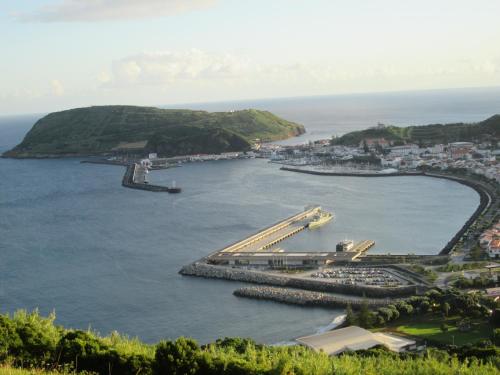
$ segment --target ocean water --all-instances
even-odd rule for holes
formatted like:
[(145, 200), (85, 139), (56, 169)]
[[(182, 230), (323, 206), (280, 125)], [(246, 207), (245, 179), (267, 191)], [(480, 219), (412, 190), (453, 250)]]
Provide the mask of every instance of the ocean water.
[[(44, 314), (55, 309), (58, 323), (77, 328), (92, 327), (104, 334), (117, 330), (149, 342), (185, 335), (207, 342), (222, 336), (243, 336), (269, 343), (287, 341), (295, 337), (316, 332), (327, 326), (341, 314), (342, 310), (298, 307), (234, 297), (231, 293), (242, 283), (186, 277), (177, 274), (182, 266), (259, 229), (303, 209), (308, 204), (319, 204), (336, 214), (334, 221), (315, 231), (305, 231), (279, 246), (291, 250), (332, 250), (337, 241), (346, 238), (375, 240), (377, 245), (371, 252), (432, 254), (438, 252), (472, 213), (479, 202), (478, 194), (469, 188), (449, 181), (420, 177), (403, 177), (378, 179), (311, 176), (280, 171), (278, 166), (262, 160), (247, 160), (195, 163), (172, 169), (152, 172), (149, 176), (154, 183), (169, 183), (174, 179), (184, 190), (179, 195), (157, 194), (121, 188), (122, 167), (82, 164), (76, 159), (52, 160), (20, 160), (0, 159), (0, 283), (0, 312), (12, 312), (19, 308), (39, 308)], [(353, 97), (336, 99), (332, 96), (324, 108), (313, 99), (303, 99), (302, 108), (316, 107), (317, 116), (305, 121), (293, 117), (299, 104), (291, 103), (286, 117), (305, 124), (312, 135), (330, 134), (336, 126), (320, 125), (329, 117), (334, 124), (350, 116), (353, 130), (372, 117), (372, 122), (385, 121), (377, 112), (359, 114), (356, 108), (369, 101), (365, 96), (349, 115), (335, 116), (332, 106), (337, 100), (356, 101)], [(16, 145), (38, 116), (0, 118), (0, 152)], [(446, 121), (444, 115), (428, 122), (432, 108), (439, 107), (434, 99), (426, 110), (421, 102), (413, 111), (409, 103), (396, 105), (397, 99), (375, 99), (396, 111), (384, 118), (406, 118), (419, 123)], [(487, 89), (483, 100), (474, 97), (484, 95), (470, 92), (469, 109), (459, 105), (461, 113), (468, 113), (466, 120), (480, 120), (500, 110), (483, 105), (492, 94)], [(286, 100), (269, 105), (269, 111), (281, 107), (286, 112)], [(453, 96), (443, 100), (443, 106), (450, 105)], [(219, 104), (230, 107), (235, 103)]]

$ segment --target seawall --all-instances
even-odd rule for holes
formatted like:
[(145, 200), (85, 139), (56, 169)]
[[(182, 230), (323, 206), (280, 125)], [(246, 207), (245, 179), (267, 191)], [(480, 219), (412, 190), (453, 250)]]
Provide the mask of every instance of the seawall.
[(410, 176), (415, 176), (424, 175), (424, 172), (400, 172), (387, 174), (379, 173), (359, 173), (337, 172), (326, 172), (310, 170), (305, 170), (297, 168), (281, 167), (280, 170), (288, 171), (307, 174), (327, 176), (333, 176), (356, 177), (387, 177)]

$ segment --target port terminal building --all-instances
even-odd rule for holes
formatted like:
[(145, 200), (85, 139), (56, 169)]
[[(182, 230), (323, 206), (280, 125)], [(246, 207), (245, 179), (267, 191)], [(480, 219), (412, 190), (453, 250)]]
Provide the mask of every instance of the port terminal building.
[(357, 252), (219, 252), (211, 256), (208, 260), (209, 263), (217, 265), (236, 266), (266, 267), (275, 268), (301, 268), (326, 266), (336, 262), (346, 262), (351, 261), (361, 254)]

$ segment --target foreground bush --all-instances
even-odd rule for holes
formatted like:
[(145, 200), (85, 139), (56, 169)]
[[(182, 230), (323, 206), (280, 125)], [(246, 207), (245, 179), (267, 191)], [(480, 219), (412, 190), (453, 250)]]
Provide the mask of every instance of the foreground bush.
[[(487, 343), (480, 347), (453, 348), (448, 351), (431, 350), (421, 355), (410, 353), (401, 355), (379, 349), (333, 357), (298, 346), (278, 347), (259, 345), (248, 339), (234, 338), (221, 339), (209, 345), (199, 346), (194, 340), (183, 338), (172, 341), (163, 341), (155, 345), (147, 345), (115, 333), (103, 338), (90, 331), (69, 330), (53, 325), (54, 316), (42, 317), (37, 313), (18, 312), (12, 317), (0, 315), (0, 362), (18, 367), (62, 368), (76, 372), (128, 375), (148, 374), (177, 374), (208, 375), (212, 374), (249, 375), (263, 374), (267, 375), (290, 374), (298, 375), (403, 374), (439, 375), (444, 374), (483, 375), (499, 374), (499, 348)], [(393, 314), (398, 307), (409, 312), (408, 306), (401, 305), (388, 307), (387, 314)], [(27, 372), (12, 370), (14, 375), (41, 372)], [(0, 367), (0, 375), (4, 374), (3, 370), (11, 367)]]

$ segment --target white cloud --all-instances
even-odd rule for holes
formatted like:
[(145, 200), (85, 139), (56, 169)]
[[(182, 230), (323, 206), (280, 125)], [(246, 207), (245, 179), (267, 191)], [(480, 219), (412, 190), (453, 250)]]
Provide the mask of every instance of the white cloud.
[(110, 73), (106, 72), (101, 74), (101, 80), (105, 85), (114, 86), (141, 85), (166, 85), (178, 82), (223, 80), (236, 80), (254, 72), (246, 60), (229, 54), (211, 54), (194, 49), (180, 52), (164, 52), (144, 53), (124, 58), (113, 63)]
[(91, 22), (113, 20), (140, 19), (169, 16), (174, 14), (212, 7), (218, 0), (58, 0), (57, 3), (44, 6), (32, 12), (17, 14), (17, 19), (24, 21), (47, 22)]
[(59, 80), (55, 79), (51, 81), (51, 90), (52, 94), (56, 96), (60, 96), (64, 95), (65, 90), (62, 84)]

